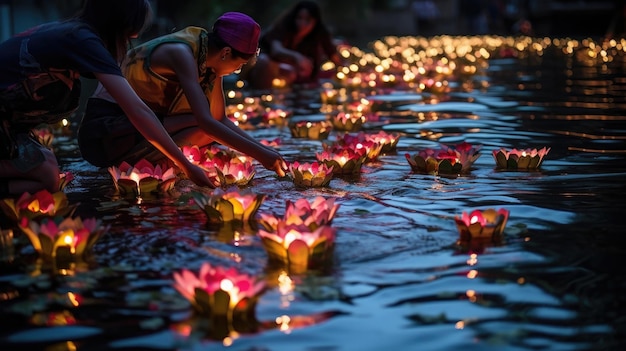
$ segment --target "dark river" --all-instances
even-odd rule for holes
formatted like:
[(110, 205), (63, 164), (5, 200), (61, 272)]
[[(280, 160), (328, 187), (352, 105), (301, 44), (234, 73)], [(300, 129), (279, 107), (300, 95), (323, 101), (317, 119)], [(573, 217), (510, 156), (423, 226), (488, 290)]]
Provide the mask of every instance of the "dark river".
[[(188, 198), (194, 187), (184, 180), (177, 183), (175, 195), (121, 200), (113, 196), (114, 186), (110, 174), (83, 161), (71, 136), (58, 136), (55, 148), (63, 171), (71, 172), (75, 178), (65, 189), (70, 203), (78, 204), (76, 215), (99, 218), (110, 228), (95, 245), (90, 260), (62, 271), (36, 260), (38, 256), (18, 228), (14, 228), (14, 254), (4, 254), (0, 279), (0, 350), (439, 350), (626, 350), (626, 238), (621, 217), (626, 215), (626, 54), (622, 43), (616, 43), (522, 40), (509, 47), (491, 38), (475, 38), (474, 51), (482, 47), (491, 56), (477, 60), (449, 58), (477, 70), (469, 74), (432, 74), (433, 79), (449, 84), (440, 90), (389, 82), (384, 88), (351, 89), (357, 100), (374, 94), (371, 116), (360, 131), (402, 133), (396, 150), (364, 164), (356, 177), (334, 177), (326, 188), (300, 188), (258, 165), (249, 189), (266, 196), (258, 212), (282, 215), (286, 202), (319, 197), (332, 198), (340, 205), (332, 223), (337, 235), (330, 268), (291, 274), (268, 264), (268, 257), (254, 226), (239, 228), (235, 241), (232, 226), (208, 224), (206, 214)], [(205, 321), (174, 287), (173, 273), (185, 269), (196, 272), (204, 262), (245, 272), (268, 282), (257, 302), (250, 325), (227, 326)], [(451, 175), (414, 172), (404, 155), (465, 142), (480, 147), (480, 155), (467, 173)], [(491, 208), (510, 211), (501, 241), (461, 243), (454, 218), (462, 212)], [(281, 140), (277, 148), (290, 161), (314, 162), (323, 142), (292, 137), (288, 127), (260, 123), (247, 130), (259, 140)], [(318, 87), (301, 89), (272, 91), (273, 99), (295, 120), (326, 119)], [(492, 150), (551, 148), (538, 169), (509, 170), (497, 169)], [(420, 43), (387, 38), (353, 55), (385, 57), (384, 50), (395, 48), (385, 62), (402, 62), (407, 56), (397, 48), (419, 51)], [(325, 142), (336, 140), (343, 132), (333, 130)], [(450, 57), (445, 49), (435, 57)]]

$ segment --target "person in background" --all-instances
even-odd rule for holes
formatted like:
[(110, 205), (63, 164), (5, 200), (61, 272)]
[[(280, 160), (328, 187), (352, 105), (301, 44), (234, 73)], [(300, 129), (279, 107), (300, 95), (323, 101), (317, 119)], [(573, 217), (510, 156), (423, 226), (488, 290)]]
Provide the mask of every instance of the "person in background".
[[(167, 132), (179, 147), (196, 145), (201, 147), (216, 142), (253, 157), (266, 168), (274, 171), (280, 176), (284, 176), (288, 165), (279, 153), (257, 141), (227, 118), (223, 85), (223, 77), (232, 74), (257, 55), (260, 26), (250, 16), (237, 12), (227, 12), (218, 18), (210, 31), (200, 27), (189, 26), (179, 31), (155, 38), (130, 50), (122, 67), (124, 74), (137, 94), (159, 117), (158, 125)], [(78, 131), (78, 141), (82, 156), (90, 163), (102, 167), (118, 165), (123, 161), (133, 164), (142, 159), (155, 163), (163, 161), (163, 155), (150, 141), (149, 135), (143, 133), (143, 126), (132, 123), (131, 119), (110, 95), (111, 91), (100, 85), (87, 103), (85, 112)]]
[(296, 3), (279, 17), (260, 38), (260, 54), (255, 64), (244, 68), (241, 78), (247, 80), (251, 88), (262, 89), (271, 89), (274, 78), (282, 79), (287, 86), (296, 83), (317, 83), (321, 66), (324, 60), (329, 60), (339, 66), (343, 63), (329, 30), (323, 21), (319, 5), (313, 1), (305, 0)]
[(80, 76), (97, 80), (111, 93), (111, 97), (158, 150), (176, 163), (187, 176), (197, 184), (210, 186), (211, 182), (204, 171), (187, 160), (182, 152), (168, 135), (152, 111), (137, 95), (122, 74), (119, 65), (128, 47), (129, 40), (139, 34), (150, 19), (151, 8), (148, 0), (87, 0), (77, 15), (66, 20), (42, 24), (16, 35), (0, 44), (0, 197), (18, 196), (26, 192), (33, 193), (42, 190), (59, 191), (59, 165), (54, 153), (38, 142), (30, 130), (44, 123), (55, 124), (71, 115), (77, 108), (80, 95)]

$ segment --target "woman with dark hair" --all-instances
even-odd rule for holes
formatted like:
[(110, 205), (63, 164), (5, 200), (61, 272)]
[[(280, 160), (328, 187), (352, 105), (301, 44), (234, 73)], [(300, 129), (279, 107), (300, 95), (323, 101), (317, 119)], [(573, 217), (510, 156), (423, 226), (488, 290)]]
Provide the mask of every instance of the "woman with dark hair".
[[(227, 12), (218, 18), (210, 32), (203, 28), (191, 26), (146, 42), (129, 51), (122, 68), (126, 77), (139, 96), (159, 117), (159, 123), (179, 146), (204, 146), (216, 142), (253, 157), (266, 168), (274, 171), (282, 177), (287, 169), (286, 163), (279, 153), (257, 141), (227, 118), (223, 88), (223, 77), (233, 73), (257, 55), (260, 27), (250, 16), (237, 12)], [(110, 92), (100, 86), (89, 100), (78, 133), (79, 146), (83, 157), (92, 164), (104, 167), (118, 164), (123, 161), (134, 163), (142, 159), (156, 163), (163, 161), (163, 156), (149, 141), (148, 135), (144, 134), (141, 127), (131, 122), (129, 116), (111, 99)]]
[(77, 109), (80, 92), (80, 76), (97, 79), (146, 137), (156, 147), (179, 166), (192, 181), (203, 186), (212, 186), (211, 182), (204, 171), (187, 160), (182, 152), (169, 136), (154, 113), (137, 95), (122, 74), (119, 63), (124, 56), (130, 39), (137, 36), (149, 21), (151, 10), (148, 0), (86, 0), (82, 9), (76, 16), (67, 20), (39, 25), (15, 36), (0, 44), (0, 197), (21, 195), (25, 192), (36, 192), (44, 189), (55, 193), (59, 188), (59, 168), (55, 155), (32, 136), (31, 129), (43, 123), (54, 124), (69, 116)]
[(247, 69), (242, 76), (254, 88), (264, 89), (271, 88), (274, 78), (282, 79), (288, 85), (295, 83), (317, 83), (319, 72), (322, 64), (325, 59), (331, 60), (336, 65), (341, 65), (342, 61), (328, 29), (323, 21), (319, 5), (313, 1), (305, 0), (296, 3), (275, 21), (273, 25), (260, 37), (260, 54), (255, 64)]

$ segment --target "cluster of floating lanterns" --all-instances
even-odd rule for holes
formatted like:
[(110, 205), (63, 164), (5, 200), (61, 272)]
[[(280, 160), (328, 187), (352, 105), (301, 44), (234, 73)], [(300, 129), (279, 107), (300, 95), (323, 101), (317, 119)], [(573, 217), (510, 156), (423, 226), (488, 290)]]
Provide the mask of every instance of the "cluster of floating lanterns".
[[(289, 175), (296, 187), (327, 187), (335, 175), (359, 174), (363, 165), (376, 159), (380, 155), (395, 152), (401, 134), (361, 131), (368, 121), (374, 121), (379, 117), (372, 109), (375, 94), (399, 90), (431, 94), (431, 102), (439, 100), (437, 96), (450, 90), (450, 77), (472, 77), (492, 56), (517, 57), (533, 52), (539, 54), (551, 45), (560, 47), (564, 53), (585, 60), (606, 62), (626, 49), (624, 41), (608, 41), (600, 45), (572, 40), (490, 37), (459, 38), (442, 36), (431, 39), (388, 37), (373, 43), (373, 52), (367, 53), (355, 48), (345, 48), (341, 55), (352, 63), (338, 69), (332, 85), (325, 85), (321, 93), (322, 110), (328, 118), (322, 121), (289, 121), (291, 113), (282, 107), (272, 106), (273, 97), (249, 98), (234, 93), (227, 96), (236, 103), (228, 106), (227, 116), (241, 126), (255, 122), (273, 126), (289, 126), (292, 137), (314, 140), (327, 140), (332, 130), (340, 132), (333, 143), (323, 145), (323, 149), (315, 154), (316, 162), (294, 162), (289, 165)], [(319, 197), (310, 202), (305, 199), (286, 202), (283, 215), (258, 213), (265, 195), (254, 193), (249, 187), (255, 174), (252, 159), (227, 149), (191, 147), (181, 148), (188, 159), (206, 170), (217, 186), (210, 194), (194, 191), (193, 198), (197, 206), (205, 212), (209, 223), (257, 223), (262, 227), (255, 232), (267, 252), (270, 263), (284, 266), (287, 271), (298, 274), (311, 269), (323, 269), (331, 264), (337, 231), (331, 224), (339, 208), (336, 199)], [(99, 219), (74, 217), (75, 206), (69, 204), (63, 190), (73, 179), (72, 173), (60, 173), (60, 191), (53, 193), (43, 191), (13, 199), (0, 199), (0, 209), (29, 240), (36, 253), (44, 260), (80, 261), (88, 257), (97, 241), (108, 229)], [(174, 273), (174, 288), (189, 301), (198, 313), (234, 324), (253, 320), (256, 301), (267, 287), (258, 277), (204, 263), (197, 274), (187, 269)], [(176, 169), (143, 161), (133, 165), (125, 163), (109, 168), (115, 190), (120, 196), (135, 198), (168, 193), (174, 187), (178, 175)], [(411, 171), (432, 174), (466, 174), (470, 172), (482, 146), (461, 143), (453, 146), (442, 145), (440, 149), (427, 149), (405, 155)], [(462, 213), (454, 218), (461, 240), (492, 240), (502, 236), (509, 214), (507, 209), (485, 209)], [(550, 148), (492, 150), (497, 169), (509, 170), (534, 170), (540, 167)], [(1, 229), (0, 242), (4, 259), (12, 246), (14, 234), (12, 229)], [(35, 134), (42, 144), (52, 148), (54, 141), (53, 131), (41, 128)]]

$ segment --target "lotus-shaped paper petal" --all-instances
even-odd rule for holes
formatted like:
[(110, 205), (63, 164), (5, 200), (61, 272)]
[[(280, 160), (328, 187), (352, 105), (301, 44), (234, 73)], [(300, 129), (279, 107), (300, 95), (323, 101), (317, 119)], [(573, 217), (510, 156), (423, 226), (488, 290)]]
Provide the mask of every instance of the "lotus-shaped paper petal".
[(282, 218), (278, 218), (272, 215), (265, 213), (260, 213), (260, 223), (269, 231), (276, 232), (279, 222), (284, 222), (285, 225), (305, 226), (312, 231), (324, 225), (330, 225), (340, 205), (335, 203), (335, 198), (326, 199), (322, 196), (318, 196), (311, 202), (303, 198), (299, 199), (295, 202), (287, 201), (285, 212)]
[(255, 220), (255, 216), (265, 197), (263, 194), (255, 194), (249, 189), (239, 190), (236, 186), (225, 191), (220, 188), (215, 189), (211, 195), (207, 195), (199, 192), (192, 192), (193, 199), (200, 208), (204, 210), (207, 215), (209, 222), (216, 223), (225, 222), (234, 220), (244, 222)]
[(31, 219), (56, 216), (71, 216), (74, 212), (77, 206), (76, 204), (70, 206), (67, 196), (64, 192), (60, 191), (52, 193), (46, 190), (42, 190), (33, 194), (25, 192), (16, 200), (12, 198), (7, 198), (0, 200), (0, 206), (7, 217), (16, 223), (23, 217)]
[(540, 167), (545, 156), (547, 155), (551, 148), (544, 147), (541, 149), (513, 149), (509, 151), (504, 148), (497, 150), (493, 150), (493, 156), (496, 162), (496, 167), (502, 169), (536, 169)]
[(236, 318), (241, 314), (247, 315), (254, 311), (254, 307), (259, 296), (265, 288), (265, 282), (245, 273), (241, 273), (234, 268), (229, 269), (213, 266), (206, 261), (201, 267), (197, 275), (187, 269), (174, 273), (174, 288), (192, 303), (196, 311), (204, 315), (229, 317), (229, 319)]
[(332, 129), (332, 124), (327, 121), (319, 121), (315, 122), (309, 121), (302, 121), (290, 125), (291, 135), (295, 138), (305, 138), (313, 140), (323, 140), (327, 139)]
[(20, 229), (27, 235), (33, 247), (41, 256), (49, 258), (60, 257), (67, 260), (83, 259), (86, 254), (90, 253), (95, 243), (108, 228), (101, 225), (100, 221), (93, 218), (88, 218), (83, 220), (79, 217), (73, 218), (69, 217), (65, 218), (59, 216), (43, 218), (39, 221), (22, 218), (19, 224)]
[(143, 158), (133, 166), (126, 162), (122, 162), (119, 167), (112, 166), (108, 168), (109, 172), (112, 177), (115, 186), (120, 195), (129, 196), (137, 196), (149, 194), (163, 193), (171, 190), (174, 186), (176, 179), (176, 174), (174, 168), (169, 168), (165, 170), (159, 165), (155, 166)]
[(328, 186), (333, 176), (333, 167), (325, 164), (321, 164), (317, 162), (309, 163), (300, 163), (297, 161), (289, 165), (289, 173), (295, 185), (299, 187), (323, 187)]
[(357, 174), (361, 172), (362, 165), (366, 159), (366, 155), (347, 148), (344, 148), (335, 152), (324, 151), (320, 153), (316, 153), (316, 157), (318, 161), (323, 163), (329, 167), (333, 167), (333, 174), (339, 175), (342, 174)]
[(313, 268), (318, 268), (326, 264), (331, 260), (336, 234), (335, 229), (328, 225), (321, 226), (314, 230), (311, 230), (304, 226), (288, 225), (284, 222), (280, 221), (275, 232), (270, 232), (260, 229), (258, 234), (261, 239), (271, 261), (280, 262), (288, 266), (292, 273), (301, 273)]
[(460, 234), (461, 240), (468, 241), (472, 239), (496, 239), (502, 235), (509, 215), (509, 211), (505, 209), (501, 209), (497, 210), (493, 209), (487, 209), (483, 211), (479, 210), (475, 210), (468, 214), (467, 212), (463, 212), (461, 217), (455, 215), (455, 221)]
[(246, 186), (251, 182), (255, 175), (255, 169), (253, 163), (249, 161), (242, 162), (240, 159), (236, 158), (228, 161), (220, 165), (216, 161), (215, 168), (220, 186), (230, 186), (234, 185), (241, 186)]

